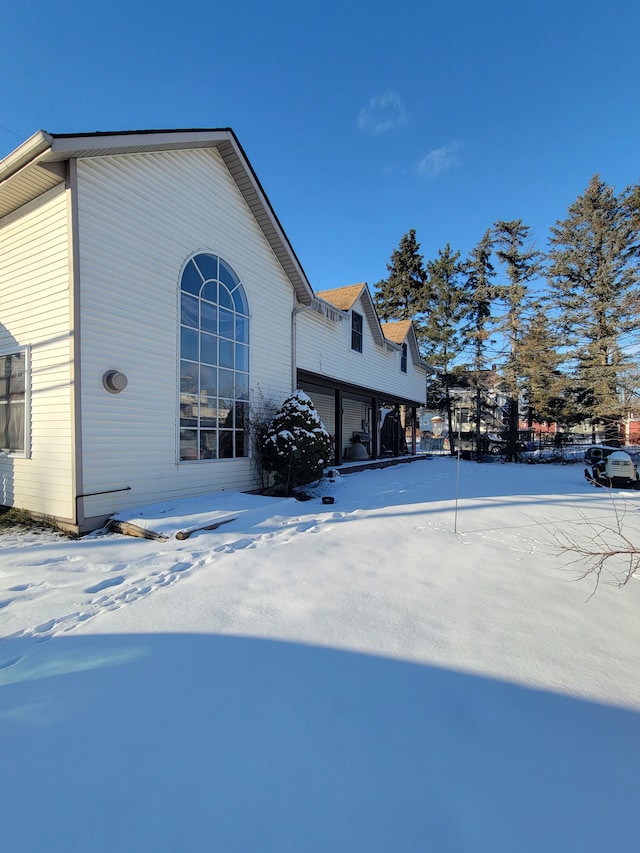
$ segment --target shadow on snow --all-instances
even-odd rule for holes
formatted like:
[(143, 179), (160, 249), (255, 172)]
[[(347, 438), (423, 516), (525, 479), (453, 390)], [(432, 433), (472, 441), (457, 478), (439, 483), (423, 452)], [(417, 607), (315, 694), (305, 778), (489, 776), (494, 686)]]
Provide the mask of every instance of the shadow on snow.
[(249, 638), (176, 634), (11, 640), (0, 642), (0, 747), (4, 782), (1, 810), (3, 845), (7, 850), (132, 851), (218, 850), (223, 851), (455, 851), (540, 850), (629, 851), (640, 849), (640, 829), (635, 814), (637, 769), (640, 764), (640, 715), (630, 711), (453, 671), (350, 652)]

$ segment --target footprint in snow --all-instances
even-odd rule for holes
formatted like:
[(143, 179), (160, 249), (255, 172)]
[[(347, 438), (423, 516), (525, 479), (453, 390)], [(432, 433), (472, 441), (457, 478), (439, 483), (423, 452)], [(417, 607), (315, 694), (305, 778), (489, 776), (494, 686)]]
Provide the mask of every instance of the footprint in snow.
[(229, 544), (231, 550), (241, 550), (249, 548), (255, 545), (254, 540), (250, 538), (245, 538)]
[(312, 521), (306, 522), (297, 526), (296, 531), (299, 533), (315, 533), (320, 531), (320, 527), (316, 519)]
[(126, 580), (124, 576), (121, 575), (116, 577), (106, 579), (92, 586), (85, 589), (85, 593), (91, 594), (96, 593), (108, 588), (122, 584)]

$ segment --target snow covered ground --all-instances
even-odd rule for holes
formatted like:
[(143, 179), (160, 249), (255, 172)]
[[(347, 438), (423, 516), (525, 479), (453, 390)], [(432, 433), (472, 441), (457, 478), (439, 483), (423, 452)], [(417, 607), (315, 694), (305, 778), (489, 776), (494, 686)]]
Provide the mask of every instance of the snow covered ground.
[[(575, 580), (580, 570), (558, 551), (559, 535), (583, 541), (598, 524), (614, 525), (614, 500), (626, 534), (640, 544), (640, 492), (609, 494), (586, 485), (579, 466), (460, 463), (458, 518), (455, 514), (457, 465), (446, 457), (324, 481), (308, 503), (233, 494), (131, 514), (131, 519), (157, 528), (171, 538), (154, 541), (101, 533), (76, 541), (31, 532), (0, 534), (0, 751), (3, 783), (0, 804), (1, 848), (8, 851), (297, 851), (393, 851), (451, 853), (510, 851), (635, 851), (640, 850), (640, 829), (635, 811), (640, 750), (640, 586), (634, 577), (624, 589), (602, 582), (593, 597), (593, 579)], [(204, 519), (225, 520), (223, 526), (180, 541), (174, 534)], [(322, 493), (336, 497), (333, 506), (321, 503)]]

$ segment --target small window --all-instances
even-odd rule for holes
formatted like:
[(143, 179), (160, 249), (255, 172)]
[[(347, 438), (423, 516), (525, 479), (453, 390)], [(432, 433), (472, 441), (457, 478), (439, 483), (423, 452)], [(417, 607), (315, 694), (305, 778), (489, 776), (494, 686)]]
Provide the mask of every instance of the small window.
[(401, 372), (406, 373), (407, 371), (407, 356), (408, 352), (407, 348), (407, 344), (406, 342), (402, 344), (401, 357), (401, 361), (400, 366)]
[(27, 372), (27, 352), (23, 351), (0, 355), (0, 450), (11, 453), (26, 454), (26, 434), (27, 412), (26, 408)]
[(363, 319), (362, 315), (352, 310), (351, 349), (358, 352), (362, 353), (363, 349)]

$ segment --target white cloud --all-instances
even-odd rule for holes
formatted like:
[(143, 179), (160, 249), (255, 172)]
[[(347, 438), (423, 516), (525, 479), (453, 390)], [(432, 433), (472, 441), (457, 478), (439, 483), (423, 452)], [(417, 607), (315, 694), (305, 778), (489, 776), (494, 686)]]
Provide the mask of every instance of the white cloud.
[(375, 134), (387, 133), (405, 125), (408, 120), (408, 115), (401, 100), (397, 94), (390, 89), (382, 94), (371, 98), (367, 106), (360, 111), (358, 119), (358, 129)]
[(431, 150), (417, 163), (416, 170), (419, 175), (424, 177), (433, 178), (459, 165), (460, 161), (458, 154), (460, 146), (456, 141), (451, 143)]

